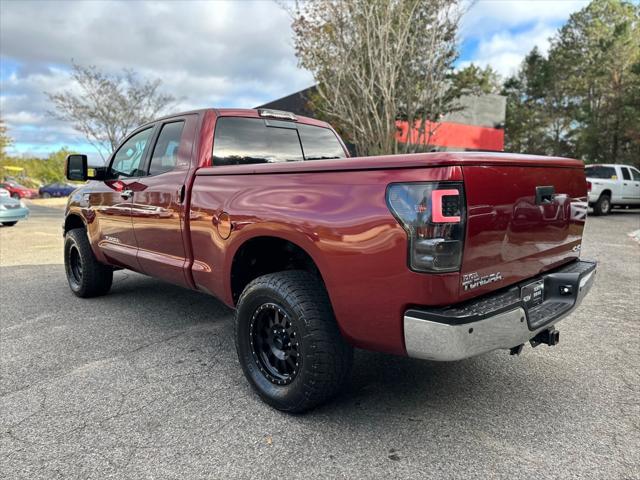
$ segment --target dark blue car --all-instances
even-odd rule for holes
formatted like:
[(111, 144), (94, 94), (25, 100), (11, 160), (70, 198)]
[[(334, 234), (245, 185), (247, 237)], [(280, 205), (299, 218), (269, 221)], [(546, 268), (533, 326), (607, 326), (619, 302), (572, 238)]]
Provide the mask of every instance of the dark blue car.
[(70, 195), (78, 186), (60, 182), (58, 183), (53, 183), (42, 186), (39, 190), (39, 194), (41, 198), (61, 197)]

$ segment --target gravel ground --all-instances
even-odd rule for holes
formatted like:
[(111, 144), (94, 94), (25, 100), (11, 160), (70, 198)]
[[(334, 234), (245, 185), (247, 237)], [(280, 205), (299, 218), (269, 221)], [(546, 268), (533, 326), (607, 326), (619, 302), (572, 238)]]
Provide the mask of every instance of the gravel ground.
[(61, 265), (60, 209), (33, 206), (31, 219), (11, 228), (0, 228), (0, 361), (0, 478), (48, 478), (378, 478), (551, 478), (640, 479), (640, 246), (627, 234), (640, 228), (638, 212), (619, 212), (605, 218), (589, 218), (582, 257), (600, 260), (597, 282), (579, 310), (559, 324), (562, 342), (558, 347), (527, 348), (519, 358), (500, 351), (456, 363), (435, 363), (357, 351), (352, 386), (340, 399), (304, 416), (285, 415), (267, 407), (252, 393), (238, 366), (232, 339), (231, 312), (213, 298), (132, 273), (118, 272), (111, 295), (84, 301), (70, 294)]

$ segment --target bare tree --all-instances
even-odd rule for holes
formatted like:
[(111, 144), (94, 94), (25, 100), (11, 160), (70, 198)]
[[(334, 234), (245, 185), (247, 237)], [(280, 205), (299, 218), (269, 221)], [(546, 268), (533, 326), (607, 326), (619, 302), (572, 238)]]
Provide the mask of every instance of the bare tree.
[[(292, 13), (295, 46), (300, 65), (312, 72), (317, 82), (321, 101), (316, 104), (327, 117), (337, 122), (355, 144), (361, 154), (397, 153), (400, 148), (408, 152), (427, 149), (434, 122), (454, 108), (449, 79), (457, 53), (456, 37), (461, 11), (457, 0), (316, 0), (297, 3)], [(397, 119), (406, 120), (411, 127), (408, 142), (401, 146), (396, 142)]]
[(111, 75), (103, 72), (94, 66), (83, 66), (73, 63), (71, 76), (78, 88), (78, 93), (69, 90), (59, 93), (45, 92), (55, 107), (55, 111), (48, 112), (53, 116), (64, 121), (71, 122), (76, 130), (83, 134), (87, 141), (95, 147), (103, 159), (107, 156), (132, 129), (155, 118), (159, 113), (175, 100), (173, 96), (161, 93), (159, 89), (162, 80), (140, 80), (134, 72), (126, 69), (120, 74)]

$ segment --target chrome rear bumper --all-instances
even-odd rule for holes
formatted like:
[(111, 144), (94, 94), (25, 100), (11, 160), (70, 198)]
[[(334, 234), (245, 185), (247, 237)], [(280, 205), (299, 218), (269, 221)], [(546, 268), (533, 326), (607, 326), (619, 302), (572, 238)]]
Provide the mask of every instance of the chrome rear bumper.
[[(404, 313), (404, 336), (407, 353), (410, 357), (440, 361), (452, 361), (466, 358), (499, 349), (510, 349), (527, 342), (540, 332), (549, 328), (568, 315), (579, 305), (593, 284), (596, 272), (596, 262), (578, 261), (531, 280), (543, 280), (545, 285), (545, 299), (543, 303), (528, 310), (520, 298), (520, 291), (522, 284), (489, 296), (485, 296), (460, 306), (441, 309), (411, 309)], [(572, 295), (560, 294), (558, 289), (567, 285), (573, 288)]]

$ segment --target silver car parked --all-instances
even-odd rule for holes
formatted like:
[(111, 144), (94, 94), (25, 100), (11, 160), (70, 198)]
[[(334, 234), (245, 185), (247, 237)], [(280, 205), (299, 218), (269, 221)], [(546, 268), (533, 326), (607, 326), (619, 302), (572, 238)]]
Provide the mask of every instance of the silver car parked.
[(30, 210), (19, 201), (8, 196), (4, 196), (0, 195), (0, 223), (5, 226), (13, 226), (20, 220), (27, 219)]

